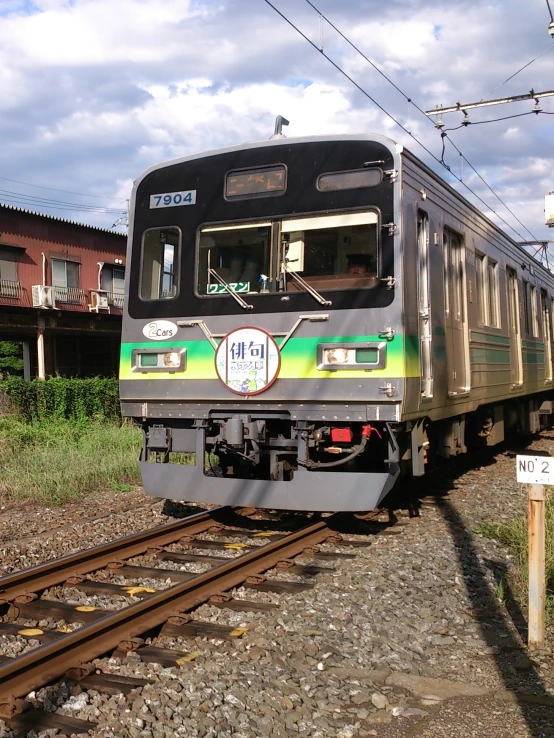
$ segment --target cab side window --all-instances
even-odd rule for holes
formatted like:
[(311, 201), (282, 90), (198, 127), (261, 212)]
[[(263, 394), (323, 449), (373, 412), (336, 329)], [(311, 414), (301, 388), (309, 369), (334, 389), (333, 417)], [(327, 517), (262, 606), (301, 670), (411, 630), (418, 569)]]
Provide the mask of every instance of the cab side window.
[(178, 290), (178, 265), (179, 261), (181, 237), (178, 228), (150, 229), (143, 235), (140, 285), (140, 295), (143, 300), (164, 300), (176, 297)]

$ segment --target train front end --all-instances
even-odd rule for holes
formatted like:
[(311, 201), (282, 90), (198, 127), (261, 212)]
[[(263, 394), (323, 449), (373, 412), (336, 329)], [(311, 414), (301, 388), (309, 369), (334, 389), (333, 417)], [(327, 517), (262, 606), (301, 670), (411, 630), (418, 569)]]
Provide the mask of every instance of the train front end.
[(120, 373), (123, 416), (134, 418), (144, 431), (140, 465), (146, 493), (172, 499), (292, 510), (349, 511), (373, 509), (392, 487), (399, 474), (402, 407), (406, 377), (415, 371), (407, 337), (403, 334), (400, 262), (400, 148), (382, 136), (279, 139), (184, 158), (149, 169), (134, 185), (128, 261), (128, 295), (124, 315)]

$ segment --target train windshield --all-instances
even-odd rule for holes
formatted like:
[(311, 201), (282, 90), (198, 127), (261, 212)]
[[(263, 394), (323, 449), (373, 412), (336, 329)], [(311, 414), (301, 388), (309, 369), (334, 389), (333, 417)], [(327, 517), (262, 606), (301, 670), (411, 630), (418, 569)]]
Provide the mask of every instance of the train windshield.
[(200, 236), (198, 286), (198, 294), (227, 294), (230, 289), (238, 293), (260, 292), (268, 282), (271, 269), (270, 262), (272, 224), (268, 222), (236, 226), (212, 227), (203, 229)]
[(376, 212), (363, 212), (290, 219), (276, 221), (202, 228), (200, 232), (197, 285), (198, 295), (226, 295), (230, 291), (248, 294), (303, 290), (293, 275), (297, 274), (316, 290), (372, 288), (378, 283), (379, 257), (378, 217)]

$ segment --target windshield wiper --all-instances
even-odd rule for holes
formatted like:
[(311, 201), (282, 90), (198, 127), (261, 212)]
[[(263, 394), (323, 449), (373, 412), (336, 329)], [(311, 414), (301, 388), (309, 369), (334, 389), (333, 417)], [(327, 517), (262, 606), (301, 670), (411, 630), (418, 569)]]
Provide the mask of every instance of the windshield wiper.
[(283, 262), (283, 269), (285, 273), (290, 275), (300, 286), (317, 300), (321, 305), (328, 306), (332, 306), (332, 301), (327, 300), (316, 290), (309, 284), (296, 272), (289, 267), (286, 258)]
[(215, 278), (218, 283), (223, 286), (226, 290), (244, 310), (253, 310), (253, 305), (248, 303), (244, 300), (231, 288), (230, 284), (225, 281), (213, 268), (209, 267), (208, 270), (208, 275)]

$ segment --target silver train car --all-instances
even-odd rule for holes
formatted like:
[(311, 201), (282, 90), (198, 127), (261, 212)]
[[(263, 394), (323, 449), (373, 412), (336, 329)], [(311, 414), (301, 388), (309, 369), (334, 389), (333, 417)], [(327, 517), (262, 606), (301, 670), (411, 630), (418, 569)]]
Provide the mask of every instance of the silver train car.
[(374, 509), (402, 475), (422, 476), (439, 461), (465, 452), (469, 446), (498, 444), (511, 429), (532, 434), (553, 407), (552, 325), (553, 275), (406, 149), (382, 135), (358, 135), (269, 140), (185, 157), (150, 168), (134, 183), (120, 370), (121, 411), (142, 426), (144, 440), (140, 463), (146, 493), (171, 499), (294, 510), (357, 511)]

